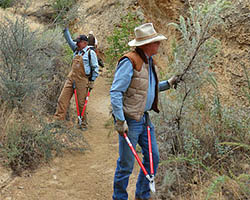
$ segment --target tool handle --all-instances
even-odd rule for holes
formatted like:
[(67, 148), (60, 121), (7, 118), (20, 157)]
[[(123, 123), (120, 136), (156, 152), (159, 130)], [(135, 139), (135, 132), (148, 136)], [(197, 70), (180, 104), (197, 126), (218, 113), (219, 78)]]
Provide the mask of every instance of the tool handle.
[(146, 177), (148, 174), (138, 155), (135, 150), (130, 141), (129, 138), (128, 138), (126, 133), (124, 133), (124, 137), (130, 148), (137, 161), (140, 166), (142, 170)]
[(88, 101), (90, 94), (91, 89), (89, 89), (87, 95), (86, 99), (85, 100), (85, 101), (81, 115), (83, 118), (84, 112), (85, 112)]
[(148, 141), (149, 154), (150, 164), (150, 174), (153, 175), (154, 175), (153, 160), (152, 150), (151, 135), (150, 130), (150, 126), (147, 126)]
[(150, 127), (150, 121), (148, 112), (145, 112), (145, 117), (147, 129), (148, 141), (149, 156), (150, 162), (150, 174), (153, 175), (154, 175), (153, 161), (152, 148), (151, 138)]
[(80, 115), (78, 103), (78, 99), (77, 97), (76, 86), (75, 81), (73, 81), (73, 85), (72, 85), (75, 96), (75, 100), (77, 109), (77, 114), (79, 118)]

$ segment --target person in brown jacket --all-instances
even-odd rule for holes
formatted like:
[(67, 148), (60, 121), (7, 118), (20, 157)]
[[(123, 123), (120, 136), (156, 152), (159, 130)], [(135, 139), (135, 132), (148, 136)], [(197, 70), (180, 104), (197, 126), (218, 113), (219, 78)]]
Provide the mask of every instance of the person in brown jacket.
[[(72, 68), (69, 74), (59, 97), (56, 111), (55, 115), (55, 119), (61, 120), (65, 120), (66, 115), (69, 104), (73, 94), (74, 93), (73, 88), (73, 83), (75, 83), (76, 90), (79, 107), (79, 112), (81, 112), (83, 108), (89, 87), (92, 90), (94, 82), (98, 75), (98, 64), (97, 57), (95, 51), (91, 50), (88, 45), (88, 39), (86, 35), (79, 35), (77, 39), (73, 40), (71, 38), (68, 29), (64, 30), (65, 37), (71, 48), (74, 52), (72, 64)], [(87, 113), (85, 110), (83, 117), (81, 126), (80, 126), (83, 130), (87, 130)]]
[[(117, 161), (117, 165), (114, 178), (113, 191), (113, 200), (128, 200), (128, 195), (126, 189), (128, 185), (129, 177), (132, 172), (134, 163), (134, 156), (124, 137), (125, 132), (135, 150), (137, 144), (141, 145), (143, 156), (143, 164), (148, 173), (150, 172), (150, 166), (147, 129), (147, 125), (150, 127), (152, 148), (154, 176), (157, 171), (159, 159), (159, 154), (153, 125), (149, 119), (148, 111), (152, 110), (159, 113), (158, 104), (158, 92), (163, 91), (172, 87), (177, 83), (178, 77), (174, 76), (167, 80), (159, 82), (155, 62), (153, 58), (153, 55), (157, 54), (161, 41), (167, 39), (166, 37), (156, 32), (152, 23), (147, 23), (135, 28), (135, 39), (127, 43), (131, 46), (136, 47), (135, 50), (124, 55), (118, 62), (113, 81), (110, 91), (112, 110), (115, 122), (115, 128), (119, 135), (119, 157)], [(149, 181), (141, 169), (136, 183), (135, 200), (146, 200), (151, 199), (150, 192)]]

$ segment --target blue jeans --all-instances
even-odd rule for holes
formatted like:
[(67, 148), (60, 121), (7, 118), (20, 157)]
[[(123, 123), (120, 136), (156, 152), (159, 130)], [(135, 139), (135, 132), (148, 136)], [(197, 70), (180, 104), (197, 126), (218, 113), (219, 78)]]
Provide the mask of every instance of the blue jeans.
[[(129, 181), (129, 177), (132, 172), (134, 164), (134, 156), (126, 141), (123, 137), (119, 135), (119, 157), (117, 161), (117, 167), (115, 172), (113, 190), (113, 200), (128, 200), (128, 195), (126, 190)], [(138, 121), (127, 118), (126, 119), (129, 129), (128, 134), (127, 134), (134, 148), (136, 148), (137, 142), (141, 146), (142, 150), (143, 158), (143, 164), (149, 175), (150, 173), (150, 168), (149, 153), (148, 144), (147, 127), (145, 119), (145, 114), (139, 123)], [(136, 190), (135, 194), (136, 198), (145, 199), (150, 198), (150, 193), (149, 182), (146, 178), (142, 170), (140, 170), (137, 181), (136, 186)], [(159, 159), (159, 155), (158, 148), (154, 132), (154, 127), (150, 121), (150, 128), (152, 148), (153, 160), (154, 169), (154, 173), (156, 173), (158, 167)]]

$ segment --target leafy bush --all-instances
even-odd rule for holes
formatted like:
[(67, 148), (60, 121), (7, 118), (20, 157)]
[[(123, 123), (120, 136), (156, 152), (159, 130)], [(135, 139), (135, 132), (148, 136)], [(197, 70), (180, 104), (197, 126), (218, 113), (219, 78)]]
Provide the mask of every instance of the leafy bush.
[(46, 131), (42, 130), (42, 134), (35, 130), (28, 124), (17, 122), (17, 123), (10, 125), (10, 127), (7, 131), (6, 141), (4, 141), (3, 151), (6, 158), (8, 164), (14, 172), (19, 173), (23, 170), (32, 169), (36, 168), (39, 163), (44, 159), (47, 161), (52, 157), (52, 150), (58, 149), (58, 144), (55, 139), (54, 135), (50, 134)]
[(68, 130), (64, 124), (59, 122), (51, 123), (47, 123), (44, 121), (40, 120), (34, 116), (33, 117), (28, 114), (24, 114), (21, 116), (15, 113), (15, 119), (11, 119), (10, 121), (7, 121), (7, 126), (3, 131), (4, 135), (0, 135), (1, 136), (0, 151), (1, 162), (8, 166), (12, 169), (14, 173), (21, 174), (25, 170), (33, 170), (37, 168), (41, 163), (47, 162), (54, 157), (62, 154), (64, 149), (65, 150), (83, 151), (88, 147), (81, 134), (73, 133), (76, 131)]
[(53, 24), (58, 25), (60, 24), (64, 26), (67, 26), (73, 21), (80, 16), (77, 16), (78, 12), (77, 14), (78, 6), (76, 5), (77, 1), (78, 0), (51, 0), (51, 5), (54, 12), (52, 19), (53, 20)]
[(37, 101), (36, 106), (39, 107), (39, 110), (44, 112), (45, 115), (49, 114), (53, 115), (56, 111), (57, 104), (59, 96), (64, 85), (65, 79), (71, 68), (70, 66), (72, 59), (72, 50), (68, 51), (70, 47), (65, 45), (61, 53), (61, 57), (59, 57), (53, 60), (53, 69), (50, 73), (50, 75), (48, 78), (47, 84), (43, 85), (43, 87), (41, 87), (37, 96)]
[(55, 106), (61, 89), (59, 89), (62, 85), (62, 80), (64, 80), (69, 68), (65, 69), (65, 65), (68, 61), (62, 58), (68, 54), (68, 49), (63, 47), (64, 40), (60, 29), (48, 30), (39, 30), (31, 31), (26, 21), (26, 17), (21, 18), (17, 18), (13, 21), (7, 18), (0, 23), (0, 40), (1, 44), (0, 51), (0, 82), (1, 110), (5, 110), (0, 116), (0, 157), (0, 161), (3, 162), (12, 169), (15, 173), (19, 174), (23, 171), (29, 169), (34, 169), (44, 162), (48, 161), (55, 156), (61, 154), (65, 149), (70, 150), (78, 150), (82, 151), (86, 148), (86, 144), (82, 137), (75, 129), (70, 130), (61, 122), (47, 123), (44, 119), (42, 114), (54, 113)]
[(54, 69), (53, 61), (55, 57), (60, 55), (62, 44), (62, 42), (60, 30), (48, 31), (31, 31), (28, 26), (25, 18), (18, 18), (14, 21), (9, 20), (8, 18), (0, 23), (0, 40), (1, 44), (0, 51), (0, 87), (1, 101), (8, 102), (9, 108), (16, 108), (14, 107), (22, 108), (24, 101), (30, 98), (34, 101), (34, 96), (38, 93), (40, 88), (46, 87), (46, 85), (53, 75), (57, 73)]
[(107, 37), (107, 41), (109, 45), (109, 47), (105, 52), (106, 58), (106, 62), (107, 62), (109, 67), (109, 71), (111, 72), (115, 69), (118, 59), (126, 52), (131, 48), (128, 45), (128, 43), (131, 39), (134, 34), (134, 28), (141, 24), (141, 20), (133, 14), (129, 13), (128, 14), (128, 15), (122, 17), (121, 19), (121, 23), (117, 25), (114, 29), (112, 33), (112, 35)]
[[(56, 111), (57, 104), (59, 96), (61, 93), (63, 86), (64, 86), (65, 78), (71, 69), (72, 57), (73, 53), (71, 49), (68, 44), (64, 44), (60, 53), (61, 55), (55, 59), (53, 61), (53, 69), (50, 74), (50, 76), (48, 82), (41, 90), (37, 98), (37, 100), (39, 103), (40, 110), (42, 110), (47, 114), (51, 114), (53, 115)], [(57, 33), (60, 34), (60, 32)], [(65, 41), (64, 38), (63, 41)]]
[(4, 9), (12, 6), (15, 2), (15, 0), (0, 0), (0, 7), (4, 8)]
[(65, 14), (64, 12), (70, 11), (68, 10), (78, 1), (74, 0), (53, 0), (52, 5), (53, 8), (56, 12), (57, 10), (58, 15), (60, 13)]
[[(169, 25), (174, 25), (181, 34), (181, 40), (173, 42), (173, 50), (171, 67), (179, 76), (180, 83), (175, 91), (169, 91), (168, 95), (161, 95), (161, 105), (162, 115), (153, 115), (153, 120), (155, 121), (158, 138), (160, 143), (159, 148), (162, 162), (158, 174), (164, 174), (164, 176), (159, 178), (158, 183), (161, 188), (160, 197), (165, 198), (172, 195), (180, 195), (190, 189), (190, 184), (198, 184), (207, 179), (215, 176), (219, 173), (224, 175), (235, 181), (237, 177), (248, 172), (242, 170), (238, 162), (245, 163), (249, 163), (249, 119), (249, 111), (237, 104), (238, 108), (228, 108), (220, 102), (221, 95), (217, 87), (217, 83), (213, 73), (211, 71), (211, 64), (216, 54), (219, 50), (219, 46), (220, 42), (213, 36), (217, 27), (223, 25), (223, 21), (221, 16), (229, 6), (228, 2), (224, 0), (218, 0), (213, 3), (206, 2), (202, 4), (198, 4), (195, 8), (190, 7), (189, 17), (185, 18), (181, 16), (178, 24), (172, 23)], [(242, 188), (246, 187), (246, 182), (240, 182), (236, 182), (244, 187), (238, 187), (238, 194), (230, 194), (235, 197), (239, 195), (246, 199), (246, 193)], [(213, 196), (213, 185), (207, 196)], [(170, 181), (166, 183), (167, 177), (169, 174), (173, 177)]]

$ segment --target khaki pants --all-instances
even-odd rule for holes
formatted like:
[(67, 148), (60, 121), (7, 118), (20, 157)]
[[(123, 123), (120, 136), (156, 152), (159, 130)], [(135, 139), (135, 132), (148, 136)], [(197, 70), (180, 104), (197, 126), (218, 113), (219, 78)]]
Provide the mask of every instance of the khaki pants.
[[(57, 109), (55, 114), (54, 117), (59, 120), (65, 120), (66, 115), (69, 104), (72, 97), (74, 93), (73, 88), (73, 81), (75, 81), (77, 96), (79, 108), (80, 116), (84, 105), (88, 90), (88, 79), (83, 71), (82, 58), (81, 56), (76, 56), (76, 59), (73, 60), (72, 69), (72, 70), (68, 76), (68, 78), (65, 83), (61, 93), (58, 100)], [(84, 114), (82, 121), (83, 121), (82, 125), (83, 127), (87, 127), (87, 114), (86, 107)]]

